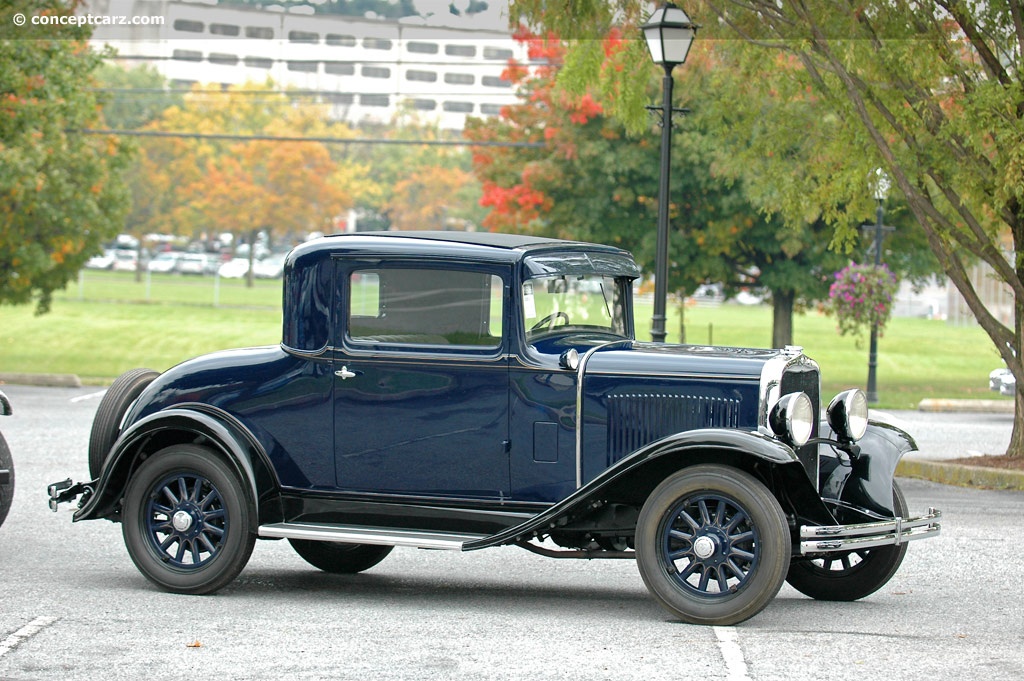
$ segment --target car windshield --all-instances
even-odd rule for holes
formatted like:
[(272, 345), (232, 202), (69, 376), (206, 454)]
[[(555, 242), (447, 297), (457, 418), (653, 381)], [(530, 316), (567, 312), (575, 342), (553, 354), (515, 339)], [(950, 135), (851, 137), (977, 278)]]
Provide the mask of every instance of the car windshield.
[(623, 303), (619, 284), (614, 277), (598, 275), (555, 275), (534, 277), (524, 282), (522, 291), (526, 336), (528, 340), (549, 334), (570, 331), (596, 331), (624, 336), (625, 332)]

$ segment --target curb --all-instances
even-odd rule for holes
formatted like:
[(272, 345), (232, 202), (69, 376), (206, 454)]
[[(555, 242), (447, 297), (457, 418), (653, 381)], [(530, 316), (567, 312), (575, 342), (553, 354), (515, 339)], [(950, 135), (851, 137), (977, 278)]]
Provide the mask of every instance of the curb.
[(929, 412), (995, 413), (1000, 414), (1014, 414), (1015, 404), (1013, 399), (1003, 400), (981, 399), (976, 400), (956, 399), (923, 399), (918, 406), (918, 411)]
[(1024, 491), (1024, 471), (1007, 470), (923, 460), (911, 458), (904, 458), (897, 465), (896, 476), (923, 479), (938, 483), (957, 486), (1005, 490)]
[(74, 374), (40, 374), (18, 373), (0, 373), (0, 384), (13, 384), (34, 386), (75, 388), (82, 387), (82, 383), (79, 377)]

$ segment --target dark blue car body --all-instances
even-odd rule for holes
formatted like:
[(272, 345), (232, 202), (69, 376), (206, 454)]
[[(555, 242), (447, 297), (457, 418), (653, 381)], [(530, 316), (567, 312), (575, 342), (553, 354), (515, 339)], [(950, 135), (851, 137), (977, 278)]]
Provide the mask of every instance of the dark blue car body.
[[(670, 477), (734, 472), (779, 510), (768, 520), (787, 547), (779, 569), (839, 552), (850, 556), (852, 544), (810, 543), (821, 529), (874, 524), (871, 547), (895, 545), (938, 532), (937, 512), (915, 519), (901, 517), (892, 476), (899, 457), (915, 448), (910, 435), (874, 422), (856, 445), (816, 418), (821, 408), (818, 366), (797, 348), (767, 350), (645, 343), (634, 339), (631, 284), (641, 273), (629, 254), (614, 247), (521, 236), (415, 232), (341, 235), (306, 243), (289, 254), (284, 273), (282, 343), (275, 346), (226, 351), (197, 358), (138, 382), (136, 392), (107, 396), (123, 405), (108, 407), (102, 451), (89, 453), (98, 462), (95, 481), (52, 487), (53, 505), (83, 494), (75, 520), (143, 515), (133, 557), (150, 580), (171, 591), (202, 592), (218, 589), (234, 575), (200, 583), (187, 580), (218, 561), (232, 494), (238, 497), (248, 536), (289, 539), (317, 567), (342, 571), (365, 569), (323, 552), (329, 547), (413, 546), (465, 550), (514, 543), (547, 555), (633, 558), (645, 506)], [(691, 496), (709, 528), (684, 540), (685, 551), (710, 554), (695, 563), (710, 576), (682, 586), (682, 597), (726, 604), (753, 583), (766, 530), (747, 530), (750, 500), (727, 487), (704, 499)], [(802, 392), (816, 417), (804, 442), (772, 430), (781, 397)], [(184, 464), (161, 469), (149, 460), (179, 448), (219, 461), (230, 473), (177, 473)], [(688, 621), (729, 623), (750, 617), (775, 594), (704, 616), (667, 603), (669, 609)], [(222, 501), (207, 532), (197, 503), (186, 505), (173, 490), (201, 484), (203, 493)], [(146, 506), (130, 488), (141, 469), (154, 468), (151, 496), (162, 490), (174, 503)], [(140, 563), (167, 550), (175, 572), (164, 580)], [(655, 534), (666, 547), (678, 536), (662, 522)], [(862, 559), (889, 549), (861, 549)], [(136, 496), (144, 508), (126, 508)]]

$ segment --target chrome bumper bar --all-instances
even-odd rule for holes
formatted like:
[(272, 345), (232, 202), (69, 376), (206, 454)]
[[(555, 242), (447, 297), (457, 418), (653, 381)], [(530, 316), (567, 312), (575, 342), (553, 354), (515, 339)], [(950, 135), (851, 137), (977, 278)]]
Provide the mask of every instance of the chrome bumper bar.
[(870, 523), (829, 526), (800, 526), (800, 554), (809, 554), (830, 553), (901, 544), (911, 541), (936, 536), (940, 531), (941, 511), (930, 508), (927, 514), (918, 517), (902, 518)]

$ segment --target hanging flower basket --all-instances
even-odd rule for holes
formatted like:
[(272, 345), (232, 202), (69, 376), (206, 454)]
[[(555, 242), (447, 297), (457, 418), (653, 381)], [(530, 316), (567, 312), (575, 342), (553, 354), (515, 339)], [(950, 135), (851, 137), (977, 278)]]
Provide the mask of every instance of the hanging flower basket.
[(836, 316), (839, 334), (860, 337), (864, 330), (875, 324), (880, 333), (891, 317), (894, 296), (897, 289), (897, 281), (895, 275), (884, 265), (877, 266), (865, 264), (853, 263), (837, 272), (829, 291), (828, 311)]

